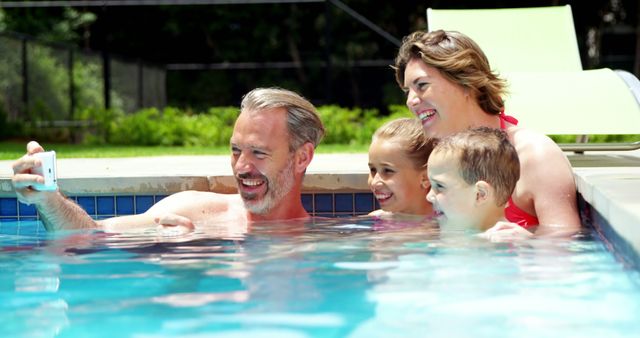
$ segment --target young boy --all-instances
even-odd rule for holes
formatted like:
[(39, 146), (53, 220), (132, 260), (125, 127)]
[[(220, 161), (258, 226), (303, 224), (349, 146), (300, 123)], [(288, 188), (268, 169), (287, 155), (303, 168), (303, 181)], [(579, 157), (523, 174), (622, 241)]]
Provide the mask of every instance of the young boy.
[(435, 216), (441, 227), (452, 226), (472, 227), (484, 232), (500, 222), (506, 222), (504, 210), (519, 178), (520, 170), (520, 163), (515, 149), (502, 130), (485, 127), (480, 127), (467, 130), (442, 139), (433, 150), (428, 161), (428, 174), (431, 185), (427, 198), (433, 205)]

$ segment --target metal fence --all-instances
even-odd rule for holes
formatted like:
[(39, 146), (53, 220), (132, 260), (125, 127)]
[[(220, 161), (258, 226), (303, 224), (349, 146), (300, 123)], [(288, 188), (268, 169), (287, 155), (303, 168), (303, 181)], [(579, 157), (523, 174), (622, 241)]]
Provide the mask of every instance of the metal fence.
[(78, 121), (79, 111), (88, 108), (111, 108), (130, 113), (145, 107), (164, 107), (166, 103), (165, 79), (166, 73), (164, 65), (154, 65), (137, 60), (133, 61), (107, 54), (81, 50), (70, 46), (46, 43), (25, 35), (4, 32), (0, 37), (0, 107), (6, 115), (8, 121), (36, 122), (54, 124), (69, 124)]

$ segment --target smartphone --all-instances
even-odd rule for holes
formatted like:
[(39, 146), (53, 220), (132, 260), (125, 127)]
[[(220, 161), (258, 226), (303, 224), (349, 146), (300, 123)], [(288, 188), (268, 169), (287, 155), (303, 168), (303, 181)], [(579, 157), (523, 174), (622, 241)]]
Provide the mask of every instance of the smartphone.
[(32, 156), (39, 158), (43, 166), (33, 169), (32, 173), (43, 176), (44, 178), (44, 183), (42, 184), (39, 183), (32, 185), (32, 188), (39, 191), (54, 191), (58, 189), (57, 183), (56, 162), (56, 155), (55, 151), (49, 151), (32, 154)]

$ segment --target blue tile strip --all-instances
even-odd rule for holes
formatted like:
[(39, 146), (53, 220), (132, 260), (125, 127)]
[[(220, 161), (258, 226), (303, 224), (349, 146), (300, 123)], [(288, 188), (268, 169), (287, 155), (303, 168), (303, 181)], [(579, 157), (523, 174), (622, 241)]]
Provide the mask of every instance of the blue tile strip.
[(374, 205), (374, 201), (375, 199), (372, 193), (355, 193), (355, 204), (354, 211), (357, 213), (367, 213), (373, 210), (377, 209)]
[(337, 193), (339, 194), (335, 194), (335, 212), (349, 212), (353, 213), (354, 209), (354, 195), (349, 193)]
[(98, 196), (96, 206), (97, 204), (97, 216), (105, 216), (116, 215), (115, 208), (115, 200), (114, 196)]
[(135, 214), (135, 210), (134, 197), (132, 196), (117, 196), (115, 197), (116, 201), (116, 214), (119, 215), (130, 215)]
[[(366, 214), (378, 207), (372, 193), (306, 193), (301, 196), (304, 208), (312, 215), (330, 217), (346, 217)], [(69, 196), (72, 200), (76, 201), (89, 215), (96, 219), (102, 219), (110, 217), (143, 213), (156, 203), (168, 195), (116, 195), (114, 196)], [(0, 222), (38, 220), (36, 207), (20, 203), (15, 197), (1, 197), (0, 202)]]
[(313, 213), (313, 196), (310, 194), (303, 194), (301, 197), (302, 202), (303, 206), (308, 213)]
[(334, 211), (333, 199), (333, 195), (331, 194), (315, 194), (314, 197), (314, 203), (315, 207), (314, 210), (317, 214), (319, 212), (324, 214), (322, 215), (327, 215), (324, 213), (330, 213)]
[(0, 198), (0, 217), (15, 217), (18, 215), (17, 198)]
[(77, 203), (90, 215), (94, 217), (96, 216), (96, 197), (94, 196), (80, 196), (82, 197), (77, 197)]
[(142, 195), (140, 196), (135, 196), (135, 214), (143, 213), (144, 212), (148, 210), (154, 203), (154, 196), (150, 195)]
[(37, 210), (34, 205), (29, 205), (18, 202), (18, 215), (23, 216), (37, 216)]

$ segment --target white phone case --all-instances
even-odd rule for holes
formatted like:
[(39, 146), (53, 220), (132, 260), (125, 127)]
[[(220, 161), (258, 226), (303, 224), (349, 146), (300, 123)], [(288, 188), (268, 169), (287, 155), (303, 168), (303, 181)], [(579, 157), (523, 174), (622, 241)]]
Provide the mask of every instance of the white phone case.
[(36, 153), (32, 155), (40, 159), (42, 163), (42, 167), (34, 168), (32, 173), (40, 175), (44, 177), (44, 184), (35, 184), (32, 186), (35, 190), (44, 191), (54, 191), (58, 188), (57, 184), (56, 163), (56, 155), (55, 151), (49, 151), (45, 152)]

